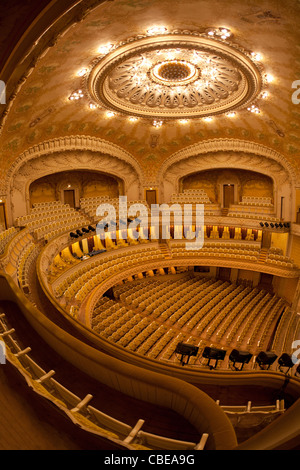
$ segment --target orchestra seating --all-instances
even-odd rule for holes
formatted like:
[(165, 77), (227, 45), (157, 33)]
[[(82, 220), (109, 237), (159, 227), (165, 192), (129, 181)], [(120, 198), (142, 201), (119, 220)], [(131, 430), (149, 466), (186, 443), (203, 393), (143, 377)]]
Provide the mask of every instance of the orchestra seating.
[[(255, 238), (253, 229), (243, 229), (237, 226), (230, 232), (229, 227), (205, 226), (203, 247), (199, 250), (186, 250), (187, 239), (172, 238), (163, 244), (155, 239), (134, 239), (129, 229), (124, 240), (118, 231), (105, 233), (105, 238), (101, 240), (96, 232), (84, 233), (75, 241), (70, 238), (68, 244), (55, 255), (46, 272), (54, 298), (68, 314), (77, 319), (82, 305), (90, 294), (109, 279), (134, 267), (139, 268), (134, 275), (129, 274), (113, 286), (113, 297), (100, 296), (92, 310), (86, 316), (88, 328), (99, 340), (145, 360), (156, 361), (171, 366), (180, 364), (180, 358), (176, 351), (178, 343), (183, 342), (198, 348), (198, 353), (189, 359), (189, 367), (199, 369), (208, 367), (200, 356), (206, 347), (220, 348), (224, 350), (235, 348), (249, 351), (254, 355), (267, 348), (272, 339), (272, 350), (279, 354), (289, 349), (292, 341), (299, 330), (299, 326), (294, 317), (290, 319), (290, 305), (280, 297), (240, 278), (233, 282), (212, 276), (210, 269), (204, 274), (193, 270), (196, 263), (206, 266), (222, 266), (222, 261), (227, 260), (252, 264), (278, 267), (293, 270), (298, 268), (292, 259), (284, 255), (281, 248), (273, 247), (262, 251), (260, 233)], [(69, 205), (58, 203), (35, 204), (29, 215), (17, 219), (14, 227), (0, 234), (0, 243), (7, 252), (10, 260), (9, 270), (16, 270), (15, 280), (30, 300), (37, 297), (31, 295), (35, 285), (32, 281), (36, 273), (38, 257), (46, 242), (50, 243), (58, 235), (95, 223), (95, 209), (98, 198), (90, 198), (94, 202), (82, 200), (80, 210), (72, 209)], [(141, 431), (137, 422), (137, 431), (131, 444), (137, 448), (172, 448), (177, 445), (184, 449), (197, 448), (200, 444), (172, 440)], [(103, 433), (123, 441), (135, 429), (123, 423), (124, 434), (116, 432), (115, 421), (103, 417), (102, 412), (89, 405), (81, 407)], [(54, 400), (63, 399), (69, 411), (81, 406), (83, 400), (50, 377)], [(46, 372), (25, 353), (20, 365), (37, 374), (34, 379), (51, 384)], [(193, 203), (202, 200), (206, 205), (205, 194), (188, 193), (183, 196)], [(218, 369), (230, 369), (230, 363), (227, 357), (218, 364)], [(231, 416), (245, 411), (226, 407), (226, 413)], [(285, 411), (274, 407), (264, 412), (276, 414)], [(244, 201), (244, 206), (257, 207), (253, 201)], [(164, 261), (168, 261), (166, 268), (153, 266)], [(254, 368), (254, 361), (244, 366), (246, 370)], [(190, 259), (190, 264), (180, 265), (181, 261)], [(180, 232), (180, 227), (174, 227), (173, 235)], [(117, 203), (112, 198), (101, 202)], [(258, 411), (252, 408), (253, 416)], [(8, 334), (7, 341), (13, 342)], [(151, 270), (146, 264), (151, 262)]]
[(288, 307), (280, 298), (265, 291), (207, 277), (199, 277), (187, 272), (183, 277), (166, 276), (162, 279), (148, 278), (114, 287), (115, 300), (101, 297), (91, 316), (91, 325), (94, 331), (104, 338), (141, 355), (161, 360), (174, 360), (176, 344), (181, 341), (188, 342), (202, 348), (212, 343), (227, 346), (257, 347), (257, 341), (262, 348), (273, 324)]
[[(281, 1), (172, 0), (2, 0), (0, 75), (0, 418), (0, 450), (17, 450), (24, 445), (41, 450), (42, 438), (47, 447), (107, 450), (104, 464), (136, 465), (147, 461), (145, 456), (119, 456), (118, 450), (150, 450), (148, 464), (191, 464), (196, 450), (300, 450), (300, 57), (299, 32), (300, 0)], [(236, 368), (234, 357), (246, 358), (241, 369)], [(154, 451), (182, 451), (176, 460), (172, 455)], [(6, 357), (8, 367), (1, 366)]]

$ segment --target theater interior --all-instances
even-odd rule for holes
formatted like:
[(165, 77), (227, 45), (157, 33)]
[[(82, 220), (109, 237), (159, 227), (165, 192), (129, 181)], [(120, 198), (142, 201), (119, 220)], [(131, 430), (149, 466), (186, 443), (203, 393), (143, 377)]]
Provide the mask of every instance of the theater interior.
[(299, 1), (295, 0), (230, 0), (2, 0), (0, 18), (0, 263), (0, 450), (190, 451), (213, 450), (300, 450), (300, 98)]

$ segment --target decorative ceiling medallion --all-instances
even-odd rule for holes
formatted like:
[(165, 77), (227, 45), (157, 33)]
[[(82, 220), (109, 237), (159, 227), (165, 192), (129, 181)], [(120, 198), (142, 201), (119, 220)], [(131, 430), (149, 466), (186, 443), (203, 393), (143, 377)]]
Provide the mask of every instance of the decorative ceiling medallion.
[(150, 78), (156, 83), (165, 85), (170, 86), (180, 86), (185, 85), (197, 79), (200, 73), (200, 69), (196, 69), (198, 68), (192, 64), (182, 60), (166, 60), (155, 65), (150, 71)]
[(241, 108), (245, 108), (254, 102), (264, 86), (263, 74), (260, 66), (252, 60), (251, 53), (247, 53), (236, 45), (195, 32), (189, 34), (176, 31), (169, 34), (131, 38), (104, 56), (94, 61), (91, 71), (84, 79), (91, 100), (103, 107), (122, 114), (160, 120), (164, 119), (197, 118), (225, 113)]

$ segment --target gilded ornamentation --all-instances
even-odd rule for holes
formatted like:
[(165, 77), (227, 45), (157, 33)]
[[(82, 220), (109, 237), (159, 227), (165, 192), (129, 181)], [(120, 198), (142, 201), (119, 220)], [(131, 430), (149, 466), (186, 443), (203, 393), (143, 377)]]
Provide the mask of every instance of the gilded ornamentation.
[(265, 84), (261, 66), (253, 61), (250, 54), (237, 46), (219, 38), (213, 38), (204, 33), (177, 30), (167, 34), (152, 36), (140, 35), (122, 42), (120, 45), (112, 47), (109, 51), (93, 61), (90, 72), (83, 78), (82, 87), (86, 89), (91, 100), (96, 104), (123, 114), (154, 119), (198, 118), (227, 112), (239, 108), (244, 108), (257, 98)]

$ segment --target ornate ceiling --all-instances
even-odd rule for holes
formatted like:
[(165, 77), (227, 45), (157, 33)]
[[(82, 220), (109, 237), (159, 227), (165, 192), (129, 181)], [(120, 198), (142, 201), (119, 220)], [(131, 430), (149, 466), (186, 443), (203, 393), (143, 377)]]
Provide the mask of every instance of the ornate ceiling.
[(215, 31), (201, 33), (197, 31), (170, 31), (166, 29), (164, 33), (140, 35), (119, 46), (111, 47), (112, 51), (100, 56), (92, 70), (83, 68), (82, 72), (87, 78), (80, 95), (85, 96), (85, 88), (90, 93), (91, 105), (99, 105), (109, 110), (114, 110), (120, 114), (136, 117), (152, 119), (174, 120), (182, 118), (191, 119), (206, 117), (231, 111), (239, 107), (250, 106), (261, 90), (264, 78), (258, 67), (251, 59), (251, 55), (243, 52), (234, 45), (229, 45), (228, 41), (220, 41), (208, 36)]
[[(31, 148), (46, 142), (71, 136), (82, 136), (107, 142), (128, 154), (140, 165), (144, 182), (154, 183), (166, 161), (187, 148), (200, 148), (202, 143), (221, 141), (242, 141), (265, 147), (283, 156), (293, 168), (299, 169), (300, 143), (300, 106), (292, 102), (292, 83), (300, 77), (299, 52), (299, 29), (300, 5), (299, 1), (251, 0), (246, 2), (219, 0), (115, 0), (103, 2), (81, 2), (82, 18), (62, 29), (62, 20), (57, 24), (56, 39), (35, 58), (34, 66), (28, 67), (2, 114), (0, 140), (1, 144), (0, 163), (2, 181), (16, 159)], [(36, 49), (33, 43), (31, 54)]]

